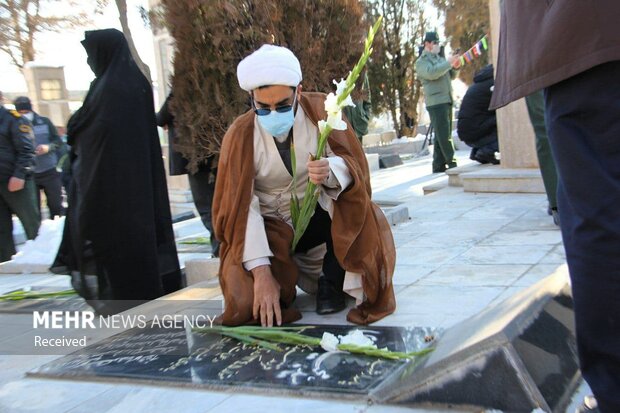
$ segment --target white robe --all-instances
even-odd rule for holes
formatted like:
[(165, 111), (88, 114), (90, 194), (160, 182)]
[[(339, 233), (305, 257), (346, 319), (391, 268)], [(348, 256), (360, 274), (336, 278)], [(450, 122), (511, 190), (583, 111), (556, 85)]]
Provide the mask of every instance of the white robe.
[[(254, 120), (254, 165), (256, 173), (253, 186), (253, 195), (248, 216), (245, 238), (243, 261), (246, 270), (250, 270), (260, 265), (268, 265), (273, 254), (269, 247), (263, 217), (277, 218), (292, 226), (290, 210), (290, 200), (293, 189), (293, 180), (282, 160), (272, 136), (261, 127), (257, 119)], [(301, 203), (308, 180), (307, 164), (310, 154), (316, 153), (319, 133), (318, 129), (306, 116), (301, 106), (298, 106), (293, 127), (293, 141), (295, 152), (297, 181), (296, 192)], [(335, 155), (327, 144), (325, 154), (330, 166), (330, 176), (325, 184), (321, 186), (319, 205), (333, 217), (333, 202), (353, 181), (343, 159)], [(294, 254), (299, 268), (298, 285), (304, 290), (311, 293), (316, 292), (318, 279), (321, 269), (325, 248), (324, 244), (311, 250), (306, 254)], [(363, 296), (360, 274), (346, 272), (343, 289), (361, 303)]]

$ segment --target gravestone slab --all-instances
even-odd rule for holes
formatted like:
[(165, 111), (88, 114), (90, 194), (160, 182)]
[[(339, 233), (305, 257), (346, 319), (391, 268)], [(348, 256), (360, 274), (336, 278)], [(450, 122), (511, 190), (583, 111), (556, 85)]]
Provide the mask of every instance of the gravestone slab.
[(447, 330), (438, 342), (434, 352), (415, 368), (403, 367), (373, 391), (372, 398), (379, 403), (414, 405), (420, 404), (472, 406), (478, 409), (495, 409), (505, 411), (530, 411), (539, 408), (547, 412), (564, 412), (580, 380), (578, 365), (571, 296), (567, 274), (562, 270), (501, 303)]
[[(196, 333), (188, 329), (136, 328), (117, 335), (47, 364), (29, 375), (81, 380), (144, 381), (151, 383), (219, 389), (242, 388), (246, 391), (257, 391), (280, 394), (316, 395), (355, 399), (367, 394), (376, 386), (401, 367), (414, 362), (399, 360), (388, 360), (340, 352), (328, 353), (319, 348), (281, 346), (285, 349), (281, 352), (246, 345), (232, 339), (215, 334)], [(415, 351), (428, 346), (424, 338), (437, 333), (430, 328), (367, 327), (361, 329), (365, 334), (373, 337), (378, 347), (386, 347), (396, 351)], [(338, 335), (344, 335), (357, 327), (346, 326), (323, 325), (308, 327), (303, 333), (320, 338), (325, 330)]]
[(403, 164), (402, 160), (398, 154), (384, 154), (379, 156), (379, 164), (381, 169), (383, 169), (401, 165), (403, 165)]
[[(430, 405), (434, 407), (455, 406), (477, 410), (530, 411), (538, 408), (548, 412), (564, 412), (580, 380), (576, 353), (571, 296), (566, 272), (560, 269), (556, 274), (442, 333), (431, 354), (415, 361), (393, 361), (343, 353), (325, 353), (319, 348), (291, 347), (279, 352), (254, 347), (214, 334), (201, 334), (182, 328), (134, 328), (95, 343), (83, 349), (49, 363), (30, 373), (35, 376), (80, 380), (121, 381), (273, 394), (357, 400), (361, 398), (379, 404), (393, 404), (409, 406)], [(366, 327), (322, 325), (307, 327), (306, 334), (320, 338), (325, 330), (341, 336), (357, 328), (373, 337), (377, 346), (397, 351), (416, 351), (429, 346), (425, 338), (440, 335), (433, 328)]]

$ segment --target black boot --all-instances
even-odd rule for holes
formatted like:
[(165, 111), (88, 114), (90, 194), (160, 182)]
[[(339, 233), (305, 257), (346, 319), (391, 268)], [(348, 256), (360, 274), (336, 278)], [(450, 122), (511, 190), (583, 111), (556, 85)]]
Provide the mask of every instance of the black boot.
[(317, 314), (322, 315), (334, 313), (341, 311), (346, 308), (345, 295), (341, 288), (339, 289), (335, 287), (331, 281), (324, 276), (320, 276), (318, 283), (318, 290), (316, 300), (316, 310)]
[(560, 218), (559, 213), (557, 208), (551, 208), (551, 213), (553, 220), (553, 221), (556, 226), (560, 226)]

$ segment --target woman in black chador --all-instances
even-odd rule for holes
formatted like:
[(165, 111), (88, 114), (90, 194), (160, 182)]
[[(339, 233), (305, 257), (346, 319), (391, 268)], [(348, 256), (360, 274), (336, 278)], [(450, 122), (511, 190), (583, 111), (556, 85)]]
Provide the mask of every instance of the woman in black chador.
[(125, 37), (116, 29), (87, 31), (83, 43), (88, 56), (88, 63), (96, 77), (91, 85), (82, 107), (73, 115), (68, 124), (68, 142), (71, 146), (72, 178), (69, 190), (69, 203), (62, 243), (52, 270), (57, 273), (71, 274), (73, 287), (100, 313), (109, 315), (136, 304), (117, 300), (150, 300), (179, 289), (181, 285), (181, 277), (174, 238), (162, 156), (156, 127), (151, 86), (132, 59)]

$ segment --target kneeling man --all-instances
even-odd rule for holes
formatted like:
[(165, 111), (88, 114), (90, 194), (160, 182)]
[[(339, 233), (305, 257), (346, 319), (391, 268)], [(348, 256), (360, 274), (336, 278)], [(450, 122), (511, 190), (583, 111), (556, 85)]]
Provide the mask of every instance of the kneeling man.
[[(319, 134), (317, 122), (326, 118), (324, 107), (325, 94), (301, 92), (302, 74), (299, 61), (291, 51), (283, 47), (265, 45), (240, 62), (237, 71), (240, 87), (249, 92), (253, 109), (236, 119), (227, 132), (222, 142), (213, 207), (214, 234), (221, 241), (219, 278), (225, 301), (221, 322), (226, 325), (258, 323), (268, 327), (301, 319), (301, 313), (293, 307), (297, 286), (310, 293), (317, 293), (316, 308), (318, 314), (338, 312), (345, 308), (345, 292), (357, 299), (357, 306), (348, 312), (347, 320), (359, 324), (373, 323), (396, 310), (392, 279), (395, 262), (395, 249), (390, 227), (381, 210), (371, 202), (370, 174), (364, 152), (351, 127), (344, 131), (334, 130), (330, 135), (324, 158), (312, 161), (309, 155), (316, 152)], [(291, 251), (293, 232), (290, 210), (290, 196), (294, 190), (301, 202), (308, 179), (319, 186), (320, 196), (315, 212), (295, 251)], [(296, 185), (293, 179), (293, 167), (296, 167)]]

